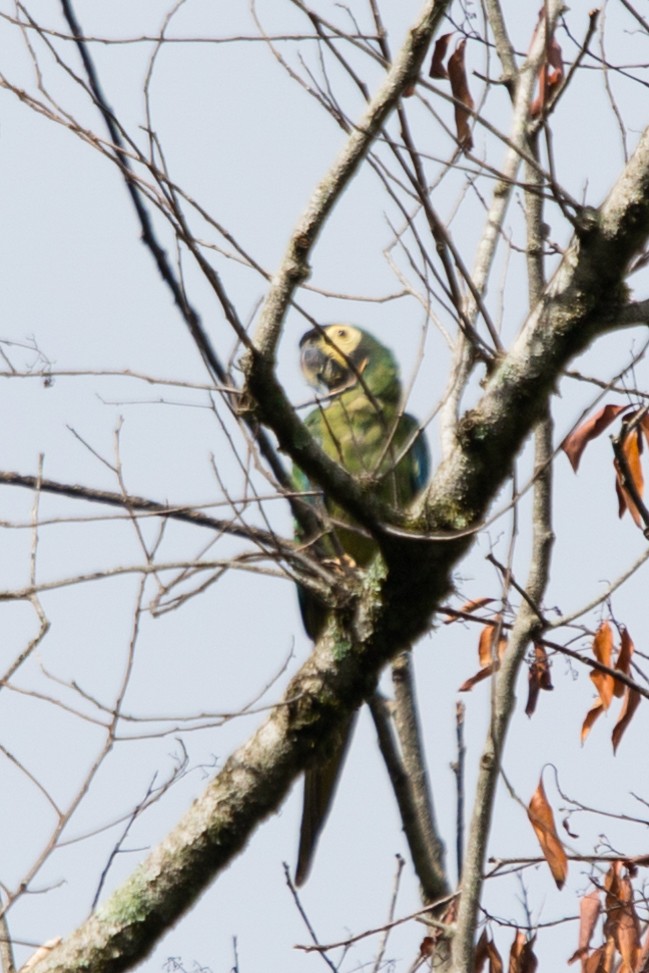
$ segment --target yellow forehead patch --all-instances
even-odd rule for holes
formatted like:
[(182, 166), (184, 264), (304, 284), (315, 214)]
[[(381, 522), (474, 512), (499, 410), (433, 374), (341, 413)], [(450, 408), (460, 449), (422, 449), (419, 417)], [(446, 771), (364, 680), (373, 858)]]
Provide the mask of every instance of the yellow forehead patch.
[(327, 353), (338, 362), (342, 365), (347, 365), (347, 359), (352, 357), (362, 338), (361, 332), (356, 328), (350, 325), (340, 324), (328, 325), (324, 330), (327, 340)]

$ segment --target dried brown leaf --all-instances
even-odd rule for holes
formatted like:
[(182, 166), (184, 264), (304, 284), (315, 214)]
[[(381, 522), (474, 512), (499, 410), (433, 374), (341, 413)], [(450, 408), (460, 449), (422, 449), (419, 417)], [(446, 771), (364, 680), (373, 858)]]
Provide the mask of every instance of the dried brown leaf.
[(458, 620), (458, 616), (461, 614), (470, 614), (479, 608), (489, 604), (495, 600), (491, 597), (483, 597), (476, 599), (470, 600), (466, 602), (457, 610), (458, 614), (453, 614), (447, 613), (447, 617), (444, 622), (444, 624), (450, 624)]
[(647, 964), (649, 961), (649, 927), (645, 934), (644, 940), (641, 947), (641, 951), (638, 958), (638, 970), (643, 971), (647, 970)]
[(530, 801), (528, 808), (528, 817), (534, 829), (544, 856), (547, 861), (556, 884), (559, 889), (563, 887), (567, 874), (568, 861), (565, 851), (556, 831), (553, 813), (544, 791), (542, 779)]
[(528, 686), (528, 698), (525, 713), (530, 717), (534, 713), (540, 690), (553, 690), (550, 672), (550, 668), (546, 650), (541, 644), (535, 644), (534, 649), (534, 660), (529, 667)]
[(601, 434), (617, 417), (622, 412), (629, 407), (620, 405), (611, 404), (605, 406), (583, 423), (565, 438), (561, 447), (568, 457), (574, 471), (577, 471), (583, 452), (588, 443)]
[[(552, 33), (546, 42), (545, 58), (538, 72), (539, 88), (539, 93), (530, 108), (530, 112), (533, 117), (541, 113), (550, 101), (556, 89), (563, 79), (563, 66), (560, 46)], [(545, 5), (540, 9), (536, 24), (533, 31), (530, 46), (531, 50), (540, 27), (546, 18), (546, 10)]]
[(459, 688), (458, 692), (468, 692), (478, 683), (490, 676), (499, 669), (500, 663), (507, 647), (507, 638), (502, 636), (498, 639), (497, 652), (497, 658), (494, 658), (494, 643), (500, 629), (498, 624), (484, 626), (479, 637), (478, 651), (481, 668), (471, 677), (464, 682)]
[(640, 702), (641, 698), (640, 694), (637, 690), (627, 687), (622, 707), (618, 719), (612, 732), (612, 741), (614, 754), (616, 752), (622, 737), (632, 718)]
[(458, 43), (455, 51), (448, 60), (448, 72), (451, 85), (451, 89), (455, 102), (454, 108), (457, 138), (459, 144), (463, 151), (470, 151), (473, 146), (473, 142), (469, 122), (474, 105), (469, 89), (464, 60), (466, 43), (466, 37)]
[(488, 956), (487, 948), (488, 940), (486, 929), (483, 929), (474, 951), (474, 973), (482, 973), (483, 968)]
[(511, 949), (509, 952), (509, 973), (534, 973), (538, 965), (538, 961), (534, 953), (534, 944), (536, 937), (528, 939), (526, 934), (517, 929)]
[(481, 630), (478, 647), (479, 662), (481, 667), (485, 667), (493, 662), (495, 657), (495, 640), (500, 626), (497, 624), (486, 626)]
[(580, 899), (580, 918), (578, 948), (568, 961), (570, 965), (578, 959), (582, 959), (582, 969), (585, 969), (585, 961), (595, 927), (601, 911), (600, 891), (593, 890)]
[(631, 493), (627, 486), (627, 475), (631, 482), (638, 496), (642, 498), (644, 490), (644, 479), (640, 457), (642, 445), (641, 430), (637, 428), (630, 431), (623, 440), (622, 449), (626, 464), (626, 471), (622, 469), (617, 458), (613, 461), (616, 474), (616, 483), (618, 498), (618, 510), (620, 518), (626, 509), (628, 509), (637, 527), (643, 527), (643, 520)]
[(448, 71), (443, 63), (452, 34), (452, 32), (441, 36), (436, 42), (429, 72), (430, 78), (445, 79), (449, 77)]
[(493, 941), (487, 935), (486, 930), (483, 930), (475, 950), (474, 967), (474, 973), (481, 973), (486, 961), (489, 961), (489, 973), (503, 973), (503, 964), (499, 953)]
[[(630, 672), (631, 659), (635, 650), (634, 644), (627, 628), (623, 628), (621, 632), (621, 640), (620, 651), (614, 668), (628, 676)], [(623, 683), (616, 681), (615, 695), (619, 696), (623, 695), (625, 687)]]
[(606, 913), (605, 932), (608, 937), (612, 937), (623, 961), (618, 973), (635, 973), (640, 949), (640, 924), (634, 907), (632, 886), (622, 861), (615, 861), (607, 874), (604, 884), (606, 891)]
[(611, 973), (614, 956), (614, 944), (611, 939), (611, 942), (596, 949), (585, 961), (582, 967), (583, 973)]
[(520, 973), (520, 960), (526, 941), (526, 934), (517, 929), (510, 951), (508, 973)]
[(640, 419), (639, 426), (644, 436), (647, 445), (649, 445), (649, 414), (644, 414)]
[(621, 519), (627, 508), (627, 497), (626, 493), (622, 488), (620, 484), (621, 476), (616, 459), (614, 462), (614, 467), (616, 475), (615, 483), (615, 487), (618, 504), (618, 517)]
[(470, 677), (459, 687), (458, 692), (468, 692), (477, 684), (490, 676), (499, 669), (499, 662), (497, 661), (482, 668), (471, 677)]
[[(628, 676), (630, 672), (631, 659), (635, 650), (634, 644), (627, 629), (623, 628), (621, 632), (621, 640), (620, 649), (617, 660), (614, 668)], [(620, 680), (615, 680), (614, 689), (614, 694), (617, 698), (623, 696), (627, 687)]]
[[(606, 620), (600, 624), (594, 638), (592, 648), (597, 661), (611, 668), (611, 663), (613, 647), (613, 635), (610, 623)], [(612, 700), (615, 688), (615, 678), (610, 674), (596, 670), (590, 673), (590, 678), (596, 687), (604, 709), (608, 708)]]
[(555, 94), (563, 80), (564, 72), (561, 48), (553, 35), (547, 47), (547, 59), (541, 66), (538, 77), (538, 93), (530, 108), (531, 117), (536, 117), (544, 111)]
[(581, 743), (583, 744), (594, 724), (604, 710), (601, 700), (598, 698), (592, 705), (587, 714), (582, 725), (581, 734)]
[(509, 963), (509, 973), (534, 973), (538, 966), (538, 962), (533, 950), (535, 936), (528, 940), (526, 934), (517, 930), (510, 952)]

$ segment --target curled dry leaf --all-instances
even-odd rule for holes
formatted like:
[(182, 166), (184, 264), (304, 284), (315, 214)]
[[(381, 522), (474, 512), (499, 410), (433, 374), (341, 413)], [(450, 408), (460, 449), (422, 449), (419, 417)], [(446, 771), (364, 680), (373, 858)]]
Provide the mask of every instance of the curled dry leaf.
[[(606, 619), (600, 625), (594, 637), (592, 648), (597, 661), (610, 668), (613, 648), (613, 636), (610, 623)], [(611, 674), (595, 670), (591, 672), (590, 677), (598, 692), (603, 708), (607, 710), (613, 697), (616, 683), (615, 678)]]
[(476, 946), (474, 961), (474, 973), (482, 973), (485, 962), (489, 963), (489, 973), (502, 973), (503, 969), (503, 963), (495, 944), (488, 936), (484, 929)]
[[(468, 692), (478, 683), (484, 680), (498, 670), (503, 656), (507, 647), (507, 638), (503, 636), (498, 637), (501, 630), (498, 618), (495, 624), (488, 625), (483, 628), (480, 635), (478, 647), (479, 660), (481, 668), (471, 677), (464, 682), (459, 688), (458, 692)], [(497, 650), (495, 646), (496, 638), (498, 638)]]
[(583, 897), (580, 902), (580, 915), (578, 948), (569, 959), (567, 963), (571, 964), (580, 959), (584, 968), (594, 930), (601, 911), (601, 901), (599, 891), (593, 890)]
[(618, 719), (612, 732), (612, 741), (614, 754), (616, 752), (622, 737), (640, 703), (641, 697), (637, 690), (627, 687), (622, 707)]
[(642, 971), (647, 970), (647, 964), (649, 961), (649, 927), (645, 934), (638, 960), (638, 969)]
[(647, 445), (649, 445), (649, 414), (644, 413), (640, 419), (639, 426), (644, 436)]
[(553, 35), (547, 49), (547, 59), (541, 66), (538, 77), (538, 93), (530, 108), (530, 113), (533, 118), (544, 112), (560, 87), (564, 77), (564, 72), (561, 48)]
[(528, 698), (525, 713), (529, 718), (534, 713), (540, 689), (548, 691), (553, 689), (550, 672), (550, 666), (545, 648), (539, 644), (535, 644), (534, 649), (534, 659), (529, 668), (528, 685)]
[(604, 710), (601, 700), (597, 699), (590, 708), (583, 722), (581, 732), (581, 743), (583, 744), (594, 724)]
[(612, 865), (605, 879), (604, 886), (606, 890), (606, 919), (604, 929), (605, 935), (612, 938), (623, 962), (619, 973), (635, 973), (640, 949), (640, 927), (633, 900), (633, 888), (622, 861), (616, 861)]
[(535, 940), (534, 936), (528, 940), (525, 933), (517, 930), (510, 952), (509, 965), (509, 973), (534, 973), (538, 965), (538, 961), (533, 951), (533, 947)]
[(612, 404), (605, 406), (583, 423), (565, 438), (561, 447), (568, 457), (574, 471), (577, 471), (583, 452), (588, 443), (598, 436), (628, 407), (621, 405)]
[(458, 620), (458, 618), (462, 615), (472, 614), (476, 609), (487, 605), (495, 600), (491, 597), (481, 597), (481, 598), (470, 600), (466, 602), (457, 610), (457, 614), (451, 614), (447, 612), (447, 616), (443, 624), (450, 624)]
[(568, 862), (565, 851), (556, 831), (553, 813), (546, 796), (541, 778), (536, 791), (530, 801), (528, 808), (528, 817), (533, 827), (545, 858), (548, 863), (553, 877), (559, 889), (563, 888), (567, 875)]
[[(553, 33), (546, 41), (545, 58), (538, 71), (538, 93), (530, 108), (530, 114), (534, 117), (542, 113), (548, 106), (562, 82), (564, 74), (561, 49)], [(544, 4), (541, 8), (531, 39), (530, 50), (540, 27), (546, 18), (546, 9)]]
[[(623, 673), (628, 676), (630, 671), (631, 659), (634, 652), (634, 644), (627, 629), (623, 628), (621, 634), (621, 642), (620, 649), (616, 663), (615, 669)], [(626, 687), (622, 682), (616, 680), (614, 690), (615, 696), (620, 697), (624, 694)]]
[(458, 44), (455, 51), (448, 61), (448, 71), (452, 92), (455, 102), (454, 106), (457, 140), (462, 150), (466, 152), (472, 150), (473, 144), (469, 122), (474, 107), (474, 103), (469, 90), (464, 58), (466, 43), (466, 39), (462, 39)]
[(437, 79), (447, 79), (449, 75), (447, 70), (443, 63), (452, 34), (452, 32), (439, 37), (435, 44), (431, 64), (429, 71), (429, 77)]
[(621, 450), (624, 458), (624, 468), (618, 459), (613, 460), (616, 473), (616, 490), (618, 498), (618, 516), (622, 517), (626, 509), (628, 509), (636, 525), (641, 528), (645, 526), (635, 501), (630, 486), (634, 488), (638, 497), (642, 498), (644, 490), (644, 480), (640, 458), (642, 449), (642, 434), (640, 428), (635, 428), (625, 435), (621, 446)]
[(584, 973), (612, 973), (614, 957), (614, 943), (611, 941), (595, 950), (584, 962), (582, 968)]
[[(641, 700), (640, 693), (632, 687), (627, 686), (608, 673), (594, 672), (590, 677), (598, 689), (599, 697), (590, 708), (583, 723), (581, 733), (581, 742), (583, 743), (595, 722), (604, 710), (608, 708), (614, 696), (623, 698), (623, 704), (612, 732), (613, 751), (616, 752), (620, 742)], [(609, 622), (602, 622), (593, 641), (593, 650), (598, 661), (610, 667), (613, 647), (613, 638)], [(621, 645), (614, 668), (625, 675), (629, 674), (634, 648), (633, 642), (627, 629), (623, 627), (621, 635)]]
[(471, 677), (470, 677), (462, 683), (457, 692), (468, 692), (477, 684), (490, 676), (499, 669), (499, 662), (497, 661), (482, 668)]
[[(491, 625), (486, 625), (482, 630), (480, 634), (478, 647), (479, 661), (480, 665), (484, 667), (491, 664), (496, 658), (501, 659), (507, 644), (507, 640), (503, 637), (499, 637), (501, 629), (501, 618), (499, 615)], [(496, 640), (498, 637), (498, 645), (496, 651)]]

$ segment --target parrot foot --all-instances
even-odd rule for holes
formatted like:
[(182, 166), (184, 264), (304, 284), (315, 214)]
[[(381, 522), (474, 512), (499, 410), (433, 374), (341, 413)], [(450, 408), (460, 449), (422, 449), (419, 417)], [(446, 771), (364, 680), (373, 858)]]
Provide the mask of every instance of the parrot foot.
[(358, 569), (358, 565), (354, 559), (347, 554), (343, 554), (337, 557), (333, 557), (324, 559), (324, 564), (333, 571), (344, 576)]

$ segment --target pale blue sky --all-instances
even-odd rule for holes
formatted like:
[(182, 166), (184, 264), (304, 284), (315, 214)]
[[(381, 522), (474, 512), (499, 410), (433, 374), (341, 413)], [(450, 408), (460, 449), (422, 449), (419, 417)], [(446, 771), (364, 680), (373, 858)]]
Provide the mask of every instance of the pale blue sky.
[[(233, 497), (242, 494), (242, 478), (205, 392), (206, 372), (140, 237), (117, 169), (67, 129), (32, 112), (7, 90), (0, 90), (0, 258), (5, 351), (15, 368), (41, 368), (30, 342), (58, 369), (131, 370), (200, 387), (155, 386), (116, 376), (59, 377), (47, 388), (41, 378), (4, 378), (2, 468), (35, 474), (42, 453), (47, 477), (116, 490), (116, 477), (96, 454), (114, 462), (114, 434), (121, 417), (120, 452), (125, 484), (130, 492), (181, 504), (211, 504), (221, 498), (210, 456)], [(308, 197), (344, 142), (344, 134), (259, 42), (170, 44), (159, 53), (151, 84), (152, 119), (172, 178), (272, 274)], [(270, 706), (308, 651), (290, 582), (234, 571), (180, 609), (155, 619), (144, 613), (125, 710), (150, 716), (235, 712), (289, 664), (262, 701)], [(90, 696), (110, 706), (128, 656), (138, 579), (128, 575), (42, 595), (51, 631), (14, 682), (49, 699), (4, 691), (0, 711), (0, 741), (62, 804), (76, 792), (102, 741), (97, 728), (61, 708), (64, 702), (94, 717), (97, 707), (54, 679), (77, 684)], [(233, 965), (232, 937), (237, 937), (241, 972), (316, 970), (323, 960), (292, 949), (309, 939), (284, 883), (282, 861), (294, 864), (300, 806), (298, 785), (278, 814), (260, 828), (245, 851), (140, 968), (153, 972), (171, 955), (224, 973)], [(364, 713), (303, 902), (323, 942), (381, 924), (387, 913), (397, 852), (408, 856), (369, 720)], [(555, 693), (543, 695), (534, 719), (524, 717), (524, 674), (506, 758), (507, 776), (526, 802), (545, 763), (555, 763), (566, 791), (586, 804), (643, 814), (626, 793), (643, 785), (647, 718), (642, 705), (615, 761), (610, 751), (610, 716), (581, 749), (578, 729), (593, 696), (587, 675), (558, 660), (553, 669)], [(167, 776), (183, 742), (192, 772), (137, 822), (107, 877), (111, 890), (179, 818), (211, 773), (263, 718), (258, 713), (223, 725), (120, 743), (110, 755), (64, 837), (83, 836), (131, 810), (154, 780)], [(589, 448), (576, 478), (562, 455), (557, 460), (556, 546), (548, 604), (572, 612), (636, 558), (646, 544), (629, 520), (618, 520), (608, 439)], [(378, 298), (403, 288), (384, 256), (392, 235), (386, 217), (401, 226), (375, 175), (364, 171), (354, 181), (317, 242), (310, 285), (328, 292)], [(454, 857), (454, 714), (458, 685), (477, 669), (477, 632), (443, 625), (422, 641), (415, 653), (421, 711), (439, 820), (451, 864)], [(598, 71), (578, 77), (556, 113), (553, 148), (558, 179), (575, 196), (597, 206), (621, 167), (620, 137)], [(33, 889), (8, 914), (15, 939), (36, 942), (69, 932), (85, 916), (119, 827), (56, 851), (33, 880)], [(143, 561), (131, 524), (114, 519), (92, 523), (60, 523), (40, 530), (37, 577), (41, 582)], [(1, 882), (14, 889), (47, 841), (54, 820), (51, 808), (26, 775), (5, 758), (0, 765), (4, 801)], [(395, 350), (408, 378), (413, 374), (426, 313), (410, 296), (381, 303), (333, 298), (305, 290), (299, 302), (320, 321), (348, 319), (370, 328)], [(142, 85), (152, 46), (143, 44), (91, 46), (109, 100), (132, 137), (145, 146)], [(83, 0), (74, 6), (87, 34), (117, 38), (156, 34), (170, 5)], [(450, 173), (431, 196), (471, 267), (485, 211), (462, 173)], [(220, 38), (257, 33), (247, 6), (188, 0), (171, 23), (170, 36)], [(526, 288), (522, 256), (513, 255), (508, 266), (500, 258), (488, 294), (489, 309), (510, 339), (524, 318)], [(503, 516), (491, 525), (457, 573), (458, 598), (499, 594), (499, 580), (484, 559), (493, 544), (502, 556), (512, 526)], [(444, 385), (449, 356), (442, 337), (431, 327), (408, 407), (422, 417), (430, 414)], [(94, 108), (33, 36), (47, 94), (88, 128), (105, 135)], [(504, 792), (498, 802), (492, 849), (496, 856), (539, 853), (524, 813)], [(587, 885), (575, 866), (566, 891), (556, 894), (543, 867), (525, 877), (535, 920), (575, 913), (575, 891)], [(264, 279), (227, 256), (211, 255), (243, 320), (252, 319), (264, 294)], [(612, 62), (646, 63), (646, 40), (616, 5), (607, 5), (606, 52)], [(227, 358), (234, 340), (213, 297), (186, 255), (183, 260), (188, 290), (217, 349)], [(31, 532), (3, 526), (0, 578), (9, 591), (29, 583)], [(0, 20), (3, 76), (38, 97), (33, 67), (18, 28)], [(605, 338), (578, 366), (607, 379), (644, 340), (641, 330)], [(466, 696), (467, 807), (488, 712), (488, 681)], [(1, 603), (4, 634), (0, 665), (7, 666), (35, 632), (35, 617), (25, 603)], [(614, 599), (615, 616), (628, 624), (639, 648), (646, 652), (646, 570)], [(293, 310), (281, 342), (279, 372), (295, 402), (309, 397), (298, 370), (297, 341), (308, 324)], [(612, 75), (631, 147), (646, 118), (646, 88)], [(436, 120), (411, 99), (408, 104), (423, 152), (449, 161), (453, 145)], [(594, 396), (593, 387), (565, 380), (556, 401), (557, 443)], [(171, 524), (162, 543), (163, 561), (190, 560), (211, 540), (207, 532)], [(292, 4), (266, 0), (257, 10), (269, 33), (307, 32), (309, 25)], [(586, 852), (599, 831), (639, 852), (644, 834), (584, 816), (575, 846)], [(515, 877), (490, 884), (486, 900), (495, 914), (524, 920)], [(541, 935), (539, 953), (547, 969), (565, 960), (576, 946), (576, 927)], [(33, 496), (5, 486), (0, 492), (2, 525), (29, 523)], [(537, 5), (504, 2), (517, 50), (527, 50)], [(111, 511), (43, 496), (41, 518), (106, 517)], [(386, 953), (406, 970), (424, 931), (411, 924), (395, 933)], [(387, 20), (394, 50), (420, 3), (404, 0)], [(529, 511), (529, 497), (521, 503), (515, 568), (525, 576)], [(347, 112), (358, 118), (363, 101), (333, 67), (331, 76)], [(478, 129), (475, 154), (498, 166), (505, 150)], [(417, 889), (408, 863), (396, 913), (418, 908)], [(497, 89), (484, 110), (492, 124), (507, 126), (507, 97)], [(575, 0), (566, 18), (575, 38), (584, 37), (589, 4)], [(36, 3), (30, 13), (46, 26), (63, 29), (58, 4)], [(266, 505), (276, 530), (291, 533), (290, 513), (277, 500)], [(522, 245), (520, 199), (513, 200), (505, 229)], [(549, 209), (550, 239), (563, 246), (569, 235), (560, 214)], [(350, 970), (373, 956), (374, 942), (356, 945), (343, 968)], [(193, 230), (207, 244), (225, 245), (206, 221), (192, 218)], [(479, 47), (468, 44), (469, 68), (487, 70)], [(364, 81), (376, 85), (380, 70), (359, 56)], [(304, 75), (295, 44), (281, 43), (282, 54)], [(426, 94), (447, 125), (452, 125), (451, 105)], [(319, 72), (315, 43), (302, 48), (310, 69)], [(174, 240), (158, 216), (155, 224), (171, 256)], [(212, 551), (218, 558), (242, 549), (228, 540)], [(55, 41), (57, 49), (79, 70), (69, 42)], [(349, 8), (368, 27), (367, 6), (355, 0)], [(646, 296), (647, 271), (632, 280), (639, 297)], [(420, 286), (401, 254), (397, 263), (414, 287)], [(332, 20), (347, 23), (341, 8), (323, 4)], [(646, 387), (647, 369), (642, 362), (633, 381)], [(530, 457), (523, 456), (519, 484), (529, 475)], [(435, 462), (438, 432), (433, 422), (429, 434)], [(576, 49), (560, 34), (567, 60)], [(485, 179), (478, 187), (486, 199), (492, 187)], [(495, 934), (504, 953), (510, 938)], [(649, 81), (646, 66), (632, 73)], [(508, 270), (502, 306), (498, 293)], [(557, 801), (550, 774), (545, 786)]]

